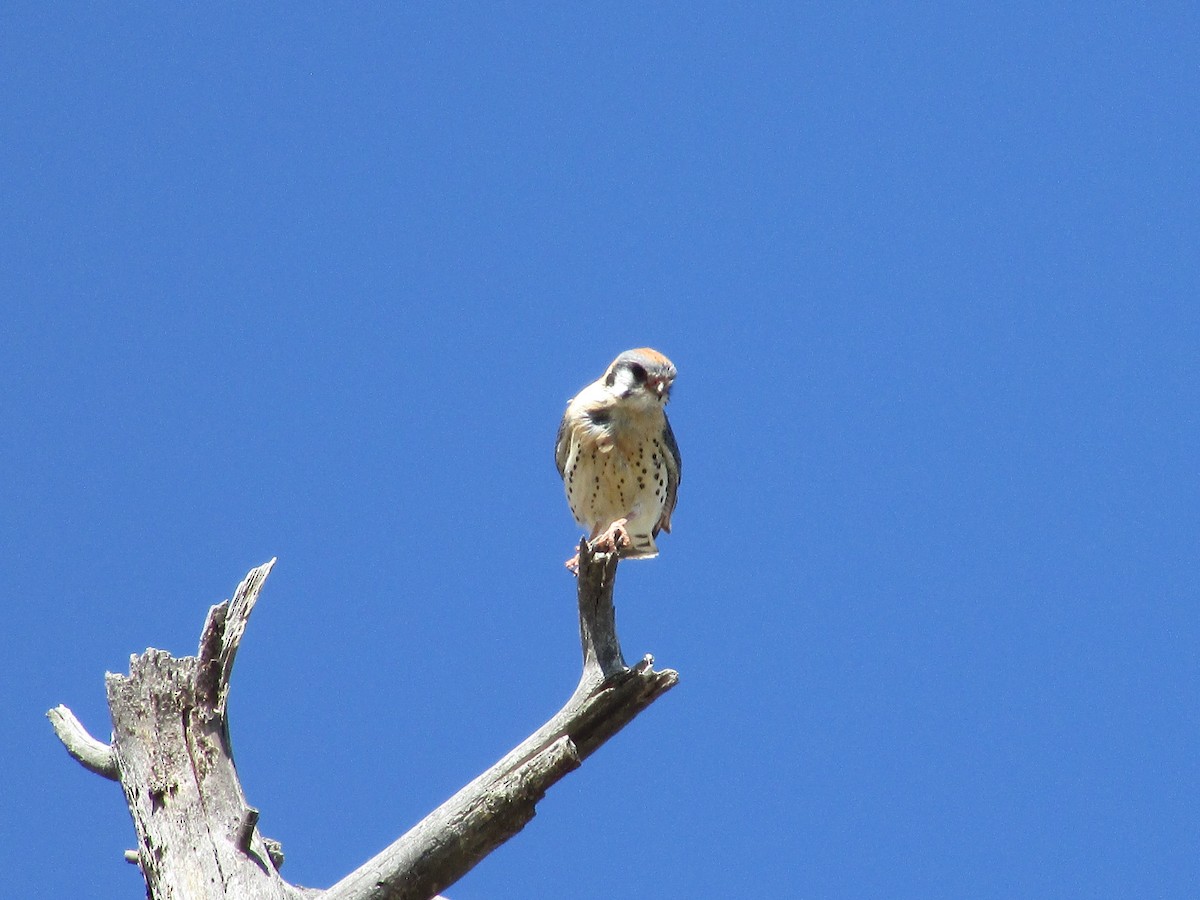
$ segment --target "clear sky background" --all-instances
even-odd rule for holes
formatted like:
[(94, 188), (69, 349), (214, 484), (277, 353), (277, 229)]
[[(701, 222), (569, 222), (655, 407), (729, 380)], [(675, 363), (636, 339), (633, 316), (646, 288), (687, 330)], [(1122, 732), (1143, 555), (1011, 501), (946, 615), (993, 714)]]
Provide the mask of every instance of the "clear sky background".
[(670, 413), (685, 461), (679, 507), (659, 560), (622, 565), (616, 599), (624, 651), (680, 671), (681, 683), (548, 795), (534, 822), (446, 893), (456, 900), (531, 898), (1183, 897), (1200, 895), (1198, 352), (1200, 344), (1200, 15), (1195, 4), (883, 4), (424, 4), (370, 6), (6, 6), (0, 17), (0, 304), (0, 659), (0, 864), (7, 897), (140, 898), (140, 876), (120, 856), (135, 840), (119, 789), (70, 761), (42, 714), (64, 702), (100, 737), (110, 731), (102, 677), (148, 646), (192, 654), (206, 613), (254, 566), (278, 555), (233, 674), (231, 726), (239, 771), (264, 833), (283, 842), (289, 881), (325, 887), (375, 853), (541, 724), (572, 692), (580, 667), (572, 580), (561, 567), (578, 538), (553, 463), (553, 435), (566, 400), (626, 347), (655, 346), (680, 369)]

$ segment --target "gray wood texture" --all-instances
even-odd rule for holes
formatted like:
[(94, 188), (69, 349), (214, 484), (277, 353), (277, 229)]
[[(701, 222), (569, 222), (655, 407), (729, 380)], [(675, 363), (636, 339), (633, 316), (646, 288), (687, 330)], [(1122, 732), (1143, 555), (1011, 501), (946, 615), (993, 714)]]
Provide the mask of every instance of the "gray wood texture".
[(48, 712), (56, 732), (71, 755), (89, 770), (121, 782), (135, 826), (139, 848), (126, 856), (142, 870), (151, 900), (369, 900), (431, 900), (529, 822), (546, 791), (679, 680), (674, 670), (654, 671), (649, 655), (631, 668), (625, 665), (616, 632), (613, 591), (618, 562), (615, 555), (593, 554), (585, 541), (580, 548), (577, 585), (583, 665), (580, 681), (566, 704), (546, 724), (385, 849), (326, 891), (289, 885), (278, 873), (283, 858), (278, 843), (262, 837), (257, 828), (259, 812), (247, 803), (233, 763), (226, 712), (233, 663), (249, 617), (274, 560), (249, 572), (231, 599), (210, 609), (197, 655), (177, 659), (155, 648), (131, 659), (130, 674), (105, 676), (114, 731), (111, 747), (91, 737), (66, 706)]

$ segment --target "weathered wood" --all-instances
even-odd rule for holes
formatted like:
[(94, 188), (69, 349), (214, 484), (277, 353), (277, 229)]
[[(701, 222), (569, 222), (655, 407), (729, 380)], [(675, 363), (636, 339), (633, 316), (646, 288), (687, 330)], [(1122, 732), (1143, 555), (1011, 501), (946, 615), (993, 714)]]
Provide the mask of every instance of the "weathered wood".
[(581, 540), (578, 557), (579, 563), (577, 590), (584, 672), (580, 685), (594, 686), (605, 679), (621, 673), (627, 668), (617, 637), (613, 594), (618, 558), (616, 554), (594, 555), (587, 541)]
[(429, 900), (527, 824), (544, 792), (678, 681), (675, 671), (654, 671), (649, 655), (631, 669), (625, 665), (616, 633), (612, 595), (618, 560), (615, 555), (593, 554), (585, 541), (580, 547), (578, 593), (583, 670), (578, 686), (564, 707), (541, 728), (381, 853), (326, 891), (291, 886), (277, 873), (283, 857), (277, 842), (262, 838), (257, 829), (259, 811), (247, 804), (234, 767), (228, 732), (227, 703), (232, 667), (248, 618), (274, 560), (249, 572), (230, 601), (212, 607), (205, 623), (197, 656), (178, 659), (153, 648), (131, 659), (130, 674), (105, 676), (115, 733), (111, 747), (91, 737), (65, 706), (47, 713), (68, 752), (90, 770), (121, 782), (138, 836), (138, 849), (125, 855), (142, 870), (151, 900), (375, 900)]
[(211, 608), (197, 656), (178, 659), (153, 648), (132, 659), (129, 676), (109, 674), (105, 680), (114, 724), (114, 748), (122, 784), (138, 838), (137, 858), (152, 898), (159, 900), (192, 900), (196, 898), (248, 898), (252, 900), (290, 900), (300, 895), (279, 876), (263, 840), (253, 825), (258, 819), (245, 800), (230, 751), (225, 711), (233, 659), (261, 585), (274, 561), (250, 571), (231, 600)]
[(111, 780), (119, 780), (116, 757), (112, 747), (92, 737), (69, 708), (61, 704), (47, 713), (57, 735), (71, 756), (86, 768), (95, 773)]
[[(616, 632), (612, 594), (618, 560), (615, 555), (593, 554), (585, 540), (580, 547), (577, 588), (584, 667), (580, 683), (564, 707), (537, 731), (382, 852), (328, 890), (325, 900), (425, 900), (458, 880), (495, 848), (513, 836), (534, 816), (534, 807), (544, 792), (679, 680), (676, 671), (654, 671), (649, 655), (631, 669), (624, 664)], [(498, 809), (494, 816), (479, 816), (472, 813), (493, 803)]]

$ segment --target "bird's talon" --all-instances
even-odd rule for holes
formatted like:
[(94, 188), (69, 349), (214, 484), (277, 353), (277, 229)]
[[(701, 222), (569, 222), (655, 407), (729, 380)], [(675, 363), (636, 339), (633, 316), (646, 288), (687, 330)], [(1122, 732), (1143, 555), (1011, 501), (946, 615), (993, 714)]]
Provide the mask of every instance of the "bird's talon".
[(632, 549), (633, 543), (623, 520), (618, 520), (588, 544), (594, 552), (608, 554), (622, 555)]
[(633, 542), (627, 530), (622, 526), (615, 526), (612, 532), (612, 536), (614, 547), (617, 552), (622, 554), (631, 550), (633, 546)]

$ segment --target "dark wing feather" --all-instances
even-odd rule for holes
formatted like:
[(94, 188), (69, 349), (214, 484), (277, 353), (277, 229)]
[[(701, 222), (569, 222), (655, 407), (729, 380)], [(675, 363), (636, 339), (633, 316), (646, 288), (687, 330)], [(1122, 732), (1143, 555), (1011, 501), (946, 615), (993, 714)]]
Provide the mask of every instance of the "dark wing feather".
[(556, 437), (555, 454), (556, 467), (561, 477), (565, 477), (565, 470), (570, 451), (570, 433), (566, 414), (564, 414), (559, 426)]
[(669, 533), (671, 528), (671, 515), (677, 503), (677, 497), (678, 487), (681, 482), (682, 464), (678, 445), (668, 418), (664, 415), (663, 441), (667, 452), (664, 460), (666, 464), (667, 473), (666, 496), (662, 515), (655, 529), (654, 534), (661, 528)]

